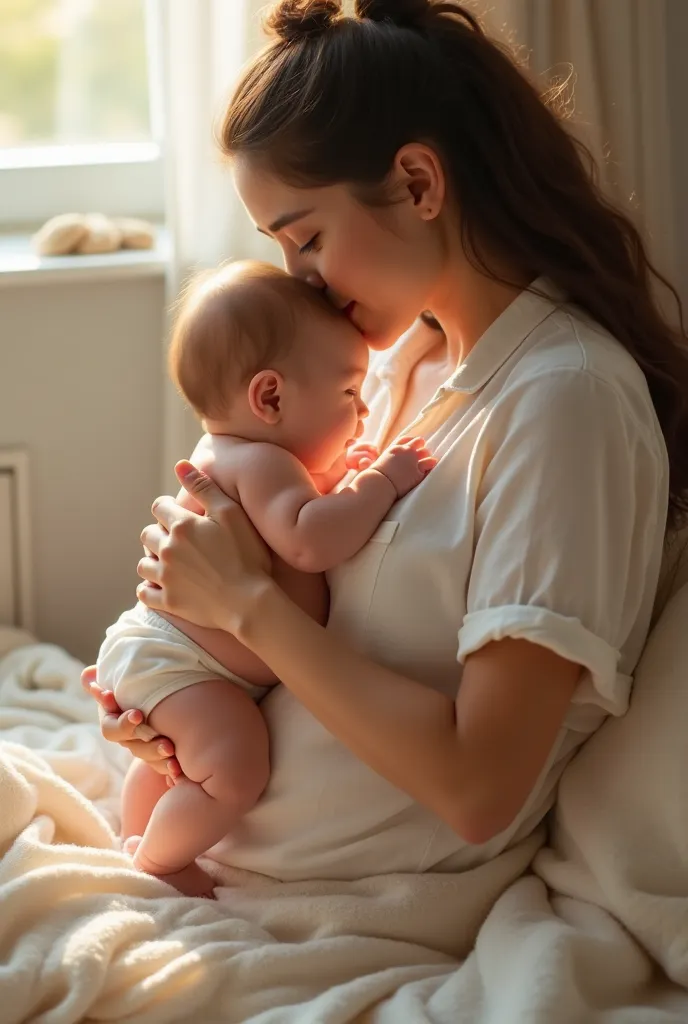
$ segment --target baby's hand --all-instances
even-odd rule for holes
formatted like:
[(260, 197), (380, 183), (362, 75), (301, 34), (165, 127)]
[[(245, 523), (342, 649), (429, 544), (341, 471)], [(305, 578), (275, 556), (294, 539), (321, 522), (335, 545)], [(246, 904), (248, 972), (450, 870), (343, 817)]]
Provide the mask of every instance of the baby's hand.
[(371, 467), (374, 462), (379, 458), (380, 454), (378, 449), (372, 445), (362, 443), (353, 446), (348, 449), (346, 455), (346, 465), (348, 470), (353, 470), (360, 472)]
[(419, 484), (437, 463), (437, 459), (432, 456), (426, 446), (423, 438), (414, 438), (404, 437), (382, 453), (371, 467), (386, 476), (397, 490), (397, 497), (401, 498)]

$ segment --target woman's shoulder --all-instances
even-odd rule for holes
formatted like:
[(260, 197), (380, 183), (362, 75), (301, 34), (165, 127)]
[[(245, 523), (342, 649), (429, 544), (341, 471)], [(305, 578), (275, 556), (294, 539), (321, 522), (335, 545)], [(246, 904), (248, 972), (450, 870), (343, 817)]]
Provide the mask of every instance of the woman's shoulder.
[(645, 375), (636, 360), (620, 342), (577, 306), (561, 302), (532, 334), (512, 367), (503, 388), (504, 392), (515, 389), (532, 392), (546, 388), (551, 398), (578, 393), (582, 401), (619, 403), (636, 423), (644, 425), (652, 435), (659, 437), (661, 433)]

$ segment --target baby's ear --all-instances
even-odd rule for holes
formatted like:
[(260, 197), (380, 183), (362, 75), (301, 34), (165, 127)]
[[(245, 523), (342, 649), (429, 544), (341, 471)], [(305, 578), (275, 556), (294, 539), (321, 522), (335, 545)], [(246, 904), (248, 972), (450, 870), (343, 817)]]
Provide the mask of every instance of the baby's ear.
[(270, 425), (276, 425), (282, 419), (282, 403), (284, 383), (283, 377), (279, 372), (269, 369), (258, 372), (250, 381), (248, 389), (248, 397), (251, 410), (259, 419)]

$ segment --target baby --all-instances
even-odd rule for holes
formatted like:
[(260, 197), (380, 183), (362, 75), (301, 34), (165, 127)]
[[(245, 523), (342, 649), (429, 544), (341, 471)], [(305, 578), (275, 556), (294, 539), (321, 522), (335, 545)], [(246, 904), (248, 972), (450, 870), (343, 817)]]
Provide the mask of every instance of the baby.
[[(328, 595), (324, 572), (355, 555), (369, 539), (394, 503), (417, 485), (434, 465), (421, 439), (395, 445), (380, 455), (372, 446), (358, 445), (367, 411), (360, 392), (368, 365), (368, 349), (357, 329), (314, 288), (267, 264), (237, 261), (199, 280), (186, 297), (177, 320), (170, 350), (170, 371), (180, 391), (202, 420), (206, 433), (190, 459), (241, 505), (272, 552), (272, 575), (288, 595), (322, 625), (327, 621)], [(256, 702), (278, 681), (267, 667), (232, 636), (154, 613), (140, 603), (109, 628), (98, 658), (99, 680), (112, 689), (121, 708), (143, 710), (154, 733), (171, 738), (184, 775), (172, 787), (142, 762), (132, 763), (123, 790), (122, 833), (125, 838), (143, 834), (140, 843), (129, 842), (137, 868), (162, 877), (187, 895), (209, 895), (213, 884), (195, 859), (219, 841), (258, 800), (269, 779), (268, 734)], [(203, 511), (184, 490), (176, 500), (190, 509)], [(350, 483), (333, 492), (349, 469), (357, 472)]]

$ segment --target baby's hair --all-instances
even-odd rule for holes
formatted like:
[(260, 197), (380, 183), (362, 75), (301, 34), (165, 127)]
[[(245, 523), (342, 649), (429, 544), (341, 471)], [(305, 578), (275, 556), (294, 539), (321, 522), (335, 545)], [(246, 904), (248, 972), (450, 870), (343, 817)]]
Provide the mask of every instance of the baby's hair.
[(193, 276), (179, 298), (169, 353), (169, 370), (173, 381), (181, 394), (200, 418), (219, 419), (226, 415), (239, 388), (250, 380), (260, 370), (279, 367), (280, 363), (290, 352), (298, 325), (299, 312), (306, 307), (328, 316), (338, 315), (320, 291), (270, 264), (253, 261), (236, 261)]

